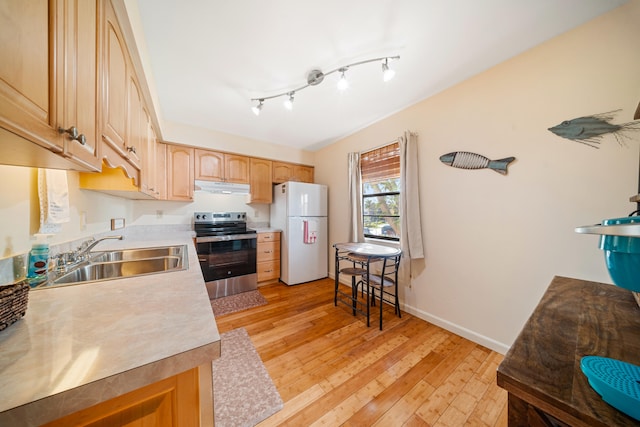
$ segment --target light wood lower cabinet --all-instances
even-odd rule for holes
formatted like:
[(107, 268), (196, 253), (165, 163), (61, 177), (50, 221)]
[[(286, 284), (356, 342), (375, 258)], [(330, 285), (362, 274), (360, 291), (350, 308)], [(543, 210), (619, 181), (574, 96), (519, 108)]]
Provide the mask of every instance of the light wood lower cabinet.
[(45, 427), (82, 426), (93, 427), (120, 426), (137, 427), (200, 426), (199, 369), (195, 368), (184, 372), (115, 398), (69, 415), (44, 425)]
[(257, 252), (257, 272), (258, 282), (278, 280), (280, 275), (280, 232), (265, 232), (261, 233), (258, 233)]

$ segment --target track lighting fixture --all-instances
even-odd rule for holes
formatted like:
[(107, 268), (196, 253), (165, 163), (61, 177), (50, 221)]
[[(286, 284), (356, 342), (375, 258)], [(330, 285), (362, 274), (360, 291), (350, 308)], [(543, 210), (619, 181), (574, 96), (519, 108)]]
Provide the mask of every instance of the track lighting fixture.
[(259, 103), (251, 108), (255, 115), (259, 115), (263, 106), (265, 100), (277, 98), (283, 96), (287, 96), (283, 104), (287, 110), (292, 110), (295, 93), (310, 86), (314, 86), (320, 84), (326, 76), (330, 75), (336, 72), (340, 72), (340, 77), (337, 86), (340, 91), (344, 90), (348, 88), (349, 84), (345, 74), (348, 69), (355, 66), (373, 62), (382, 61), (383, 81), (387, 82), (394, 77), (395, 71), (389, 67), (389, 60), (398, 60), (401, 56), (386, 57), (371, 59), (354, 63), (334, 69), (326, 73), (316, 69), (309, 72), (307, 76), (307, 84), (295, 89), (275, 95), (259, 98), (254, 98), (250, 100)]

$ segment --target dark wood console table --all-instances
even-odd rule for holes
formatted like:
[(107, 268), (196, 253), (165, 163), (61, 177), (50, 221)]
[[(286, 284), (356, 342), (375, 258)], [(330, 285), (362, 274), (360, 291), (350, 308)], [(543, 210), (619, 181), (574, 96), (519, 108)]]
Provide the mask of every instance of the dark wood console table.
[(497, 384), (508, 391), (509, 426), (582, 426), (587, 427), (640, 426), (640, 422), (626, 415), (604, 402), (590, 386), (580, 367), (581, 356), (592, 355), (614, 358), (640, 366), (640, 309), (631, 292), (611, 285), (556, 276), (497, 370)]

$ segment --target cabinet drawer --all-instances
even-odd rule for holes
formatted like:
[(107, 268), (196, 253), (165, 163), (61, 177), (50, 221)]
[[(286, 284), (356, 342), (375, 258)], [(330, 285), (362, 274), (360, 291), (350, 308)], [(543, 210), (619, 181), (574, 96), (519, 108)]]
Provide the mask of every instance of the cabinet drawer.
[(257, 281), (260, 282), (268, 280), (278, 279), (280, 274), (280, 259), (276, 260), (260, 262), (257, 265)]
[(258, 233), (258, 243), (265, 242), (280, 241), (280, 232), (260, 232), (262, 233)]
[(280, 241), (274, 242), (259, 242), (257, 246), (257, 262), (267, 261), (274, 260), (280, 260)]

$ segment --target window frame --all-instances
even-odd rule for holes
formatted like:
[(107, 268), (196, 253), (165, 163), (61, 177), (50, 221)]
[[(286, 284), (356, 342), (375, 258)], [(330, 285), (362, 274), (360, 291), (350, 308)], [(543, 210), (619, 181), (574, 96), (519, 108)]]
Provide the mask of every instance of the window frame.
[[(401, 194), (402, 190), (400, 186), (399, 155), (399, 144), (397, 141), (362, 153), (360, 162), (361, 170), (362, 215), (360, 219), (362, 224), (364, 237), (368, 239), (375, 239), (399, 243), (402, 226), (400, 211)], [(397, 214), (393, 215), (389, 214), (367, 214), (365, 208), (367, 199), (372, 199), (391, 196), (397, 197)], [(391, 226), (390, 222), (398, 224), (398, 234), (391, 236), (373, 234), (365, 232), (366, 218), (387, 218), (392, 220), (385, 223)], [(385, 178), (391, 180), (398, 180), (396, 190), (365, 194), (365, 186), (369, 184), (384, 181)], [(380, 160), (371, 160), (371, 157), (376, 157)], [(380, 169), (380, 165), (386, 166)]]

